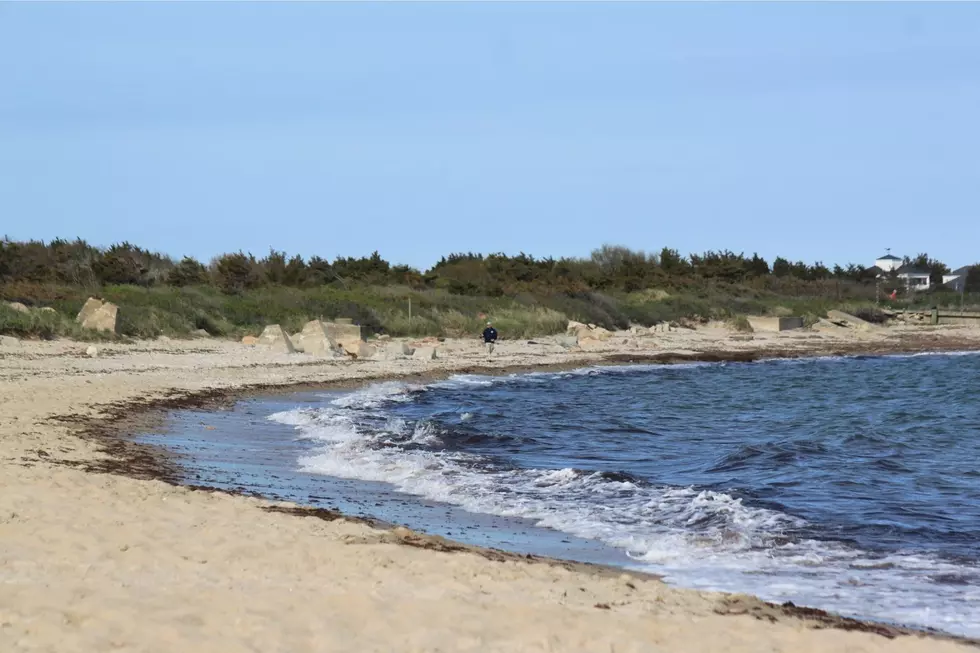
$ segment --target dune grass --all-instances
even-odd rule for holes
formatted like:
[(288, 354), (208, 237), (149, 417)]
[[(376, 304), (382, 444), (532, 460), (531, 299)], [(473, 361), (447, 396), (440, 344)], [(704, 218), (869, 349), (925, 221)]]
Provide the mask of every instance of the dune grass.
[[(722, 320), (742, 329), (745, 315), (802, 316), (810, 325), (833, 309), (841, 309), (878, 322), (884, 316), (871, 300), (822, 297), (794, 297), (746, 287), (732, 286), (671, 293), (661, 290), (607, 294), (596, 292), (544, 295), (525, 293), (512, 297), (482, 297), (452, 294), (440, 289), (415, 290), (405, 286), (321, 286), (313, 288), (267, 286), (237, 294), (226, 294), (211, 286), (188, 287), (124, 285), (93, 287), (19, 283), (0, 287), (0, 334), (43, 339), (66, 337), (82, 340), (102, 340), (117, 337), (151, 338), (163, 335), (180, 338), (202, 328), (213, 336), (237, 338), (257, 334), (268, 324), (278, 323), (289, 333), (297, 332), (310, 319), (348, 318), (372, 332), (403, 336), (476, 337), (490, 318), (504, 339), (532, 338), (564, 331), (569, 319), (613, 329), (693, 318)], [(118, 336), (87, 331), (74, 322), (75, 316), (88, 296), (98, 297), (119, 305)], [(959, 307), (960, 297), (921, 298), (922, 306), (888, 303), (888, 308), (927, 308), (928, 302)], [(20, 301), (33, 309), (25, 314), (9, 309), (5, 301)], [(980, 297), (967, 297), (964, 306), (969, 309), (980, 305)]]

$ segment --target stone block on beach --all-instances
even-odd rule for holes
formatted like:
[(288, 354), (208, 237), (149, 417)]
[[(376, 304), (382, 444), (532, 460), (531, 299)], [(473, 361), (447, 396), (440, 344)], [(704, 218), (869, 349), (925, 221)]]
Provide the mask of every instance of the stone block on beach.
[(750, 316), (746, 318), (753, 331), (758, 332), (777, 332), (803, 328), (804, 322), (802, 317), (779, 317), (757, 316)]
[(90, 297), (85, 303), (75, 319), (84, 328), (104, 332), (115, 332), (118, 318), (118, 307), (114, 304)]
[(354, 351), (350, 353), (358, 360), (370, 360), (376, 358), (378, 354), (378, 350), (373, 346), (366, 343), (360, 343)]
[(291, 341), (279, 324), (266, 326), (258, 340), (258, 344), (269, 346), (274, 351), (282, 353), (294, 353), (295, 349)]
[(820, 319), (810, 328), (815, 331), (838, 332), (847, 328), (848, 327), (840, 326), (826, 319)]
[(414, 359), (429, 360), (433, 360), (437, 358), (437, 349), (434, 347), (420, 347), (414, 351), (413, 356)]
[(356, 349), (356, 343), (366, 340), (365, 339), (361, 326), (347, 323), (333, 322), (321, 322), (323, 330), (328, 338), (343, 347), (351, 353)]
[(301, 342), (302, 350), (306, 353), (316, 356), (335, 358), (343, 357), (337, 342), (330, 338), (326, 331), (325, 324), (319, 320), (312, 320), (305, 324), (303, 329), (298, 335)]
[(95, 311), (103, 305), (102, 301), (95, 298), (89, 297), (77, 315), (76, 320), (79, 324), (83, 324)]
[(387, 359), (397, 359), (412, 356), (415, 350), (406, 343), (402, 342), (388, 342), (384, 350), (384, 357)]
[(865, 330), (870, 330), (876, 328), (876, 325), (850, 314), (837, 310), (832, 310), (827, 313), (829, 321), (836, 323), (844, 323), (854, 328)]
[(581, 341), (587, 339), (607, 341), (613, 333), (602, 327), (591, 324), (587, 325), (578, 322), (570, 321), (566, 331), (566, 335), (575, 336)]
[(254, 336), (245, 336), (241, 339), (242, 344), (249, 345), (256, 345), (258, 342), (258, 338)]
[(561, 335), (556, 337), (555, 342), (563, 348), (568, 349), (577, 348), (579, 345), (579, 340), (578, 336), (574, 335)]

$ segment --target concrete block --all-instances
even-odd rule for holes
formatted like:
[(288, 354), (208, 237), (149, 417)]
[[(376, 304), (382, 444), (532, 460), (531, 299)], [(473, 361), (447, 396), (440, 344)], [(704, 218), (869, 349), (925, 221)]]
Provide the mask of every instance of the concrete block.
[(258, 344), (269, 346), (274, 351), (282, 353), (294, 353), (295, 349), (291, 341), (279, 324), (266, 326), (258, 340)]
[(754, 332), (777, 332), (795, 329), (801, 329), (804, 325), (803, 317), (772, 317), (755, 316), (746, 318)]
[(437, 351), (435, 347), (420, 347), (414, 351), (413, 358), (417, 359), (428, 360), (433, 360), (437, 358)]

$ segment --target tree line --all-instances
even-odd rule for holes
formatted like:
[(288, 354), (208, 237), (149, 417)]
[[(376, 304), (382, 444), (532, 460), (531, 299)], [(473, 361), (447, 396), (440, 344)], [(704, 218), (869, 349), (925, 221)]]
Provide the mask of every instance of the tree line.
[[(827, 266), (820, 262), (809, 264), (777, 257), (770, 263), (764, 257), (728, 251), (712, 251), (685, 256), (667, 246), (655, 254), (607, 244), (593, 251), (589, 258), (538, 258), (521, 253), (517, 255), (461, 253), (447, 255), (426, 271), (388, 262), (376, 252), (367, 257), (338, 257), (332, 261), (316, 256), (307, 259), (275, 250), (260, 258), (242, 251), (220, 255), (206, 264), (188, 256), (179, 260), (124, 242), (102, 249), (79, 239), (19, 242), (6, 239), (0, 240), (0, 282), (56, 283), (73, 285), (212, 286), (233, 294), (268, 285), (311, 287), (322, 285), (404, 285), (414, 288), (439, 288), (458, 295), (502, 296), (526, 292), (575, 293), (593, 291), (635, 291), (700, 283), (737, 284), (766, 279), (805, 282), (844, 281), (857, 284), (874, 284), (878, 270), (856, 264)], [(928, 270), (937, 286), (950, 268), (924, 253), (904, 261), (907, 265)], [(966, 291), (980, 293), (980, 266), (972, 266)]]

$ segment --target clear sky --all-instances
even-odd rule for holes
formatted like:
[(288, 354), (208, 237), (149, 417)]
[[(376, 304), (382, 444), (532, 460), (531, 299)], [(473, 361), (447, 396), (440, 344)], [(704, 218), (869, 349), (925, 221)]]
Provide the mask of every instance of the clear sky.
[(926, 251), (955, 267), (980, 260), (980, 3), (665, 4), (609, 3), (246, 4), (168, 3), (0, 3), (0, 233), (18, 239), (80, 236), (102, 246), (125, 240), (174, 255), (210, 256), (240, 249), (262, 255), (271, 247), (309, 256), (360, 256), (376, 250), (390, 260), (426, 268), (446, 252), (471, 251), (581, 256), (605, 242), (658, 251), (664, 244), (686, 252), (725, 248), (795, 259), (870, 263), (889, 246), (898, 255)]

